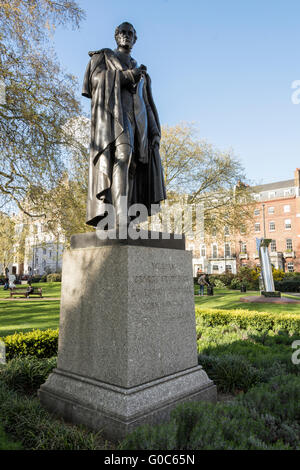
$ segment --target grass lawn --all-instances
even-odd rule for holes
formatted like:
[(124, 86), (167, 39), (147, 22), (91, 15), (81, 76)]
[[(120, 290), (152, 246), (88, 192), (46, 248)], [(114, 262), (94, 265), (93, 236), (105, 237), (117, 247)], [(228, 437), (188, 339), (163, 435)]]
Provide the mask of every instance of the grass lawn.
[[(59, 316), (60, 300), (46, 300), (51, 297), (60, 298), (61, 288), (61, 283), (52, 282), (50, 283), (37, 283), (32, 285), (35, 287), (42, 287), (44, 299), (34, 298), (39, 300), (0, 300), (0, 337), (6, 336), (18, 332), (23, 332), (30, 331), (34, 329), (40, 329), (57, 328), (59, 324)], [(2, 288), (0, 291), (0, 298), (9, 298), (10, 293)]]
[[(279, 313), (300, 313), (300, 304), (283, 304), (261, 303), (252, 303), (240, 302), (240, 297), (251, 296), (260, 296), (260, 291), (247, 291), (246, 293), (242, 293), (239, 291), (224, 289), (216, 289), (215, 287), (213, 296), (208, 296), (204, 295), (203, 297), (197, 296), (195, 298), (195, 302), (196, 306), (202, 305), (206, 308), (212, 308), (228, 310), (231, 309), (242, 309), (252, 311), (278, 312)], [(284, 295), (284, 296), (300, 300), (300, 298), (289, 295)]]

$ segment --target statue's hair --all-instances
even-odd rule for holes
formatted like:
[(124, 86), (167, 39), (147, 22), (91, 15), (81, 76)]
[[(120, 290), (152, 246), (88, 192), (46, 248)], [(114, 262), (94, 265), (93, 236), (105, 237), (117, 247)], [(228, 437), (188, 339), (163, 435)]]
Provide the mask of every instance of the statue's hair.
[(127, 22), (123, 22), (118, 26), (116, 27), (115, 32), (115, 41), (117, 37), (117, 35), (118, 35), (120, 31), (120, 27), (123, 25), (127, 25), (132, 27), (134, 32), (134, 45), (137, 40), (137, 36), (136, 31), (134, 27), (131, 23)]

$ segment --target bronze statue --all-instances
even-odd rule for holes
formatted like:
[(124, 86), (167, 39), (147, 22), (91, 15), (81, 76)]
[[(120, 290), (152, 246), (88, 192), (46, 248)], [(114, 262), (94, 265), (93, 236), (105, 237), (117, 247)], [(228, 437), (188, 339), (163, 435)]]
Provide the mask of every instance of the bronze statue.
[(127, 196), (128, 206), (137, 203), (145, 205), (150, 216), (151, 204), (157, 204), (166, 198), (166, 194), (159, 150), (160, 136), (161, 136), (159, 119), (152, 95), (150, 78), (144, 65), (137, 66), (137, 62), (131, 57), (130, 52), (137, 39), (135, 28), (129, 23), (125, 22), (116, 28), (115, 37), (117, 44), (117, 50), (103, 49), (89, 53), (91, 58), (85, 74), (82, 95), (91, 98), (91, 135), (87, 213), (87, 224), (94, 226), (103, 218), (106, 212), (107, 203), (112, 204), (115, 209), (117, 225), (122, 211), (120, 200), (122, 196)]

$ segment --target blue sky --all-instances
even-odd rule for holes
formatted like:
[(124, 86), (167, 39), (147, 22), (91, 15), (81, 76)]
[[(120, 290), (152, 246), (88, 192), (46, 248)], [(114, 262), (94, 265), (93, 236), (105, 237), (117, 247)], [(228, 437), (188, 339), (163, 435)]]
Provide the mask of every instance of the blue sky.
[[(255, 183), (265, 183), (293, 178), (294, 169), (300, 166), (300, 106), (292, 103), (292, 82), (300, 79), (300, 0), (126, 0), (80, 0), (79, 3), (88, 15), (78, 31), (58, 29), (54, 38), (57, 55), (67, 71), (77, 76), (79, 81), (78, 93), (80, 93), (83, 76), (89, 58), (88, 51), (106, 47), (115, 48), (114, 33), (115, 27), (123, 21), (132, 22), (137, 30), (138, 40), (132, 52), (133, 57), (140, 63), (146, 64), (152, 80), (153, 92), (162, 124), (174, 125), (180, 122), (193, 122), (199, 131), (199, 135), (223, 150), (232, 148), (241, 161), (250, 180)], [(89, 113), (89, 100), (82, 98), (85, 110)]]

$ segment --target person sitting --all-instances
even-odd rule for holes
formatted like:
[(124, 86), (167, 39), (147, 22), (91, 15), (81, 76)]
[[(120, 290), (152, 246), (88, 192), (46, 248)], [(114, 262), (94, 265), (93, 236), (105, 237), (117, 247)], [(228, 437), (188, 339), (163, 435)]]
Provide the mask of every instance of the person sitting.
[(28, 286), (26, 292), (26, 297), (29, 297), (30, 294), (34, 292), (34, 288), (31, 284), (31, 281), (28, 281)]

